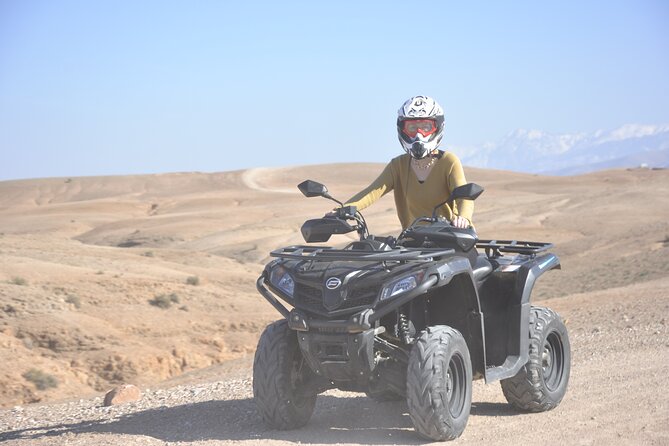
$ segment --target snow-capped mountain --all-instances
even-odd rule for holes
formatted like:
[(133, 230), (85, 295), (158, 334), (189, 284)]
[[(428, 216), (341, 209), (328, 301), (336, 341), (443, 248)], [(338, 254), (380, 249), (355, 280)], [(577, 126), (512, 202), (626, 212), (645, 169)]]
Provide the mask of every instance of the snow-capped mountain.
[(567, 175), (612, 168), (648, 166), (665, 168), (669, 167), (669, 125), (645, 125), (629, 124), (611, 131), (597, 131), (593, 133), (565, 134), (557, 135), (537, 130), (515, 130), (497, 143), (487, 143), (477, 148), (455, 148), (464, 164), (472, 166), (537, 173)]

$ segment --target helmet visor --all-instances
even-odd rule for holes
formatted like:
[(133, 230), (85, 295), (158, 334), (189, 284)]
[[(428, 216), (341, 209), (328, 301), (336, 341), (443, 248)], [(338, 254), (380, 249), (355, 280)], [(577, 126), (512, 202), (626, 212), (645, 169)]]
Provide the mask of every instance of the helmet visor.
[(406, 135), (411, 138), (415, 138), (419, 132), (423, 137), (427, 137), (431, 135), (437, 131), (436, 121), (432, 119), (414, 119), (412, 120), (406, 120), (402, 122), (402, 132)]

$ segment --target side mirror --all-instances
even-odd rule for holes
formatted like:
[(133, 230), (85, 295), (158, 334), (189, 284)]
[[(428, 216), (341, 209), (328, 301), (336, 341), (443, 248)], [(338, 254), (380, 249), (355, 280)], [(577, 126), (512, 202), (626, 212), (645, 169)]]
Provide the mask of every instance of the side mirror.
[(297, 186), (304, 196), (309, 197), (319, 196), (326, 197), (328, 196), (328, 191), (325, 185), (311, 180), (305, 180)]
[(341, 202), (333, 198), (328, 192), (326, 186), (320, 183), (310, 180), (306, 180), (298, 185), (298, 189), (301, 191), (304, 196), (309, 197), (320, 196), (331, 200), (337, 202), (340, 206), (344, 205)]
[(469, 183), (458, 187), (454, 189), (449, 200), (449, 201), (459, 199), (467, 199), (474, 200), (483, 193), (484, 189), (480, 186), (474, 183)]

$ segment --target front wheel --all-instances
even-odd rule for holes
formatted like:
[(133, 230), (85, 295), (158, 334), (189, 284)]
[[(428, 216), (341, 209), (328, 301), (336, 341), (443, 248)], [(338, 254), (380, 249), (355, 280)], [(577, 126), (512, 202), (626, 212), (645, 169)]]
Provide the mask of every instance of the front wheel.
[(286, 320), (279, 320), (267, 326), (260, 338), (254, 359), (253, 372), (253, 393), (259, 412), (266, 423), (273, 428), (283, 430), (294, 429), (305, 425), (309, 420), (314, 410), (317, 394), (310, 386), (306, 384), (313, 373), (303, 358), (298, 343), (296, 333), (289, 328)]
[(451, 440), (460, 436), (466, 427), (471, 407), (472, 383), (472, 369), (469, 351), (463, 336), (459, 331), (447, 326), (433, 326), (421, 332), (411, 352), (407, 372), (407, 400), (410, 416), (416, 430), (421, 437), (432, 440)]
[(570, 374), (570, 365), (571, 359), (570, 344), (567, 330), (559, 315), (550, 309), (542, 307), (532, 307), (529, 350), (529, 359), (525, 366), (513, 377), (501, 381), (501, 386), (506, 399), (512, 405), (519, 410), (533, 412), (541, 412), (550, 410), (558, 406), (565, 395)]

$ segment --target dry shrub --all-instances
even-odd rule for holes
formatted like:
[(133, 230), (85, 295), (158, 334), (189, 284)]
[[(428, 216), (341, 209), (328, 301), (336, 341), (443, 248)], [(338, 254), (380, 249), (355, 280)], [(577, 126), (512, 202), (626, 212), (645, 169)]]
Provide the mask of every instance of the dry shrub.
[(38, 390), (45, 390), (50, 388), (54, 388), (58, 386), (58, 382), (56, 378), (52, 375), (35, 368), (33, 368), (26, 372), (22, 375), (26, 380), (32, 382)]
[(16, 277), (12, 277), (12, 278), (10, 281), (11, 284), (22, 286), (27, 285), (27, 283), (26, 279), (23, 278), (18, 276), (14, 276)]
[(156, 295), (153, 299), (149, 300), (149, 304), (165, 309), (170, 308), (173, 303), (179, 303), (179, 298), (175, 292), (170, 294), (166, 294)]

